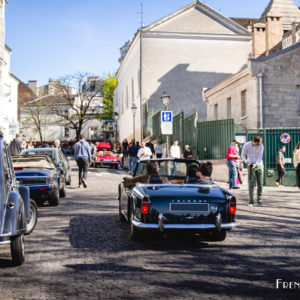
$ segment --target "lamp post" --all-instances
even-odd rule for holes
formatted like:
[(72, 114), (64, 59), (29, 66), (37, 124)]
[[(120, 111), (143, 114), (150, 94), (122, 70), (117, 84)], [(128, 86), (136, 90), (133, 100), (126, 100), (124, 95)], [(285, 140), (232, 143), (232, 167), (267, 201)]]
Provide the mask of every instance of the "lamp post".
[(115, 144), (117, 147), (117, 141), (118, 129), (117, 131), (118, 127), (118, 124), (117, 123), (119, 115), (117, 112), (114, 112), (114, 118), (116, 131), (115, 136)]
[[(168, 106), (170, 101), (170, 97), (166, 92), (162, 92), (164, 93), (162, 94), (161, 99), (165, 108), (165, 111), (168, 111)], [(170, 149), (169, 140), (169, 135), (166, 135), (166, 157), (169, 157), (169, 147)]]
[(131, 107), (131, 109), (133, 117), (133, 140), (135, 144), (135, 116), (137, 111), (137, 107), (134, 102)]

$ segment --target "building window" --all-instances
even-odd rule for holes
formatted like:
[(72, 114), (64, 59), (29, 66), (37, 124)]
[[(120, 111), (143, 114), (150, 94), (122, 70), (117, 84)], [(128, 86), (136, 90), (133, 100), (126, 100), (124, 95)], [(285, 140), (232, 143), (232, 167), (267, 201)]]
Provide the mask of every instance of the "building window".
[(245, 90), (241, 92), (241, 117), (246, 117), (247, 113), (247, 93), (246, 93), (247, 91)]
[(231, 107), (231, 98), (227, 98), (227, 119), (231, 119), (232, 118)]
[(297, 88), (297, 113), (300, 114), (300, 85), (298, 85)]
[(69, 129), (70, 128), (66, 127), (64, 129), (64, 137), (69, 137)]
[(214, 107), (214, 120), (218, 120), (218, 104), (215, 104)]

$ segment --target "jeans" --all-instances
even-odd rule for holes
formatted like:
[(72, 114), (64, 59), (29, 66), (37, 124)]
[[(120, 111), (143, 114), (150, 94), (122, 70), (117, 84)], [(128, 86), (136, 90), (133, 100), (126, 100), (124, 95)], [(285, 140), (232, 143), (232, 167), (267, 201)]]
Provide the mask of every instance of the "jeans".
[(226, 163), (229, 171), (229, 187), (230, 189), (236, 186), (237, 173), (236, 162), (229, 160), (228, 159)]
[(83, 184), (82, 179), (87, 179), (87, 173), (89, 162), (88, 164), (88, 159), (81, 158), (77, 158), (79, 159), (76, 159), (76, 163), (77, 163), (79, 170), (79, 185)]
[(277, 182), (281, 185), (282, 183), (282, 179), (286, 174), (285, 170), (281, 168), (281, 165), (277, 164), (278, 178), (276, 181)]
[(255, 182), (256, 180), (257, 186), (257, 201), (259, 204), (262, 200), (262, 194), (264, 179), (264, 166), (262, 165), (260, 165), (255, 168), (254, 169), (249, 167), (248, 168), (248, 179), (249, 197), (250, 201), (249, 202), (253, 204), (254, 202), (254, 194)]
[(133, 174), (135, 169), (136, 163), (136, 157), (134, 156), (129, 156), (129, 169), (132, 173)]
[(174, 162), (174, 164), (172, 172), (172, 176), (175, 176), (177, 171), (178, 166), (178, 162)]

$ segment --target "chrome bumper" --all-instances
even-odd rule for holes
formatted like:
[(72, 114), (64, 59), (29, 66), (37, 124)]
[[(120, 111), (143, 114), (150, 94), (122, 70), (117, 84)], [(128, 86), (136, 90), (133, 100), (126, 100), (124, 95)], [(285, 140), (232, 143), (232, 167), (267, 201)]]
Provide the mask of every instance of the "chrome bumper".
[[(218, 227), (214, 224), (164, 224), (163, 222), (159, 222), (159, 224), (151, 224), (143, 223), (133, 218), (132, 223), (135, 227), (137, 227), (143, 229), (158, 229), (162, 231), (162, 230), (167, 229), (217, 229), (218, 231)], [(220, 224), (221, 229), (230, 229), (238, 226), (238, 222), (233, 222), (231, 223), (224, 223)]]

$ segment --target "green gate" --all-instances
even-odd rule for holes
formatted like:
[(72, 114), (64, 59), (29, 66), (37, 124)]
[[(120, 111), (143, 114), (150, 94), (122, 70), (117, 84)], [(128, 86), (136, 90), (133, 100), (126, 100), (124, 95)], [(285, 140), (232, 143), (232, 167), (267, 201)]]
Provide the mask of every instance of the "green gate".
[[(284, 155), (288, 161), (285, 165), (287, 173), (283, 180), (283, 184), (287, 186), (296, 186), (296, 178), (295, 169), (293, 163), (293, 152), (297, 143), (300, 142), (300, 128), (271, 128), (269, 129), (253, 129), (247, 130), (247, 141), (251, 141), (255, 135), (259, 135), (263, 137), (264, 150), (264, 154), (265, 178), (265, 185), (271, 186), (275, 186), (275, 181), (277, 177), (276, 162), (276, 155), (279, 150), (281, 145), (286, 146), (286, 151)], [(281, 135), (285, 133), (289, 134), (291, 138), (290, 142), (287, 144), (283, 144), (280, 139)]]
[(224, 120), (201, 122), (198, 122), (197, 129), (197, 150), (198, 159), (225, 159), (226, 157), (227, 150), (235, 136), (235, 127), (233, 118), (232, 119)]
[(171, 137), (171, 141), (172, 143), (177, 139), (179, 143), (180, 146), (184, 145), (183, 144), (183, 123), (184, 113), (182, 112), (178, 114), (173, 118), (173, 134)]
[(198, 114), (196, 113), (183, 120), (183, 144), (181, 145), (183, 150), (185, 145), (189, 145), (191, 150), (195, 152), (197, 151), (197, 126)]

